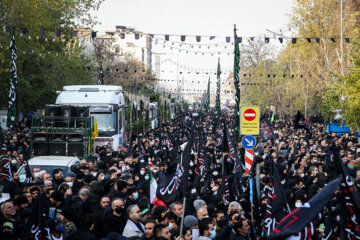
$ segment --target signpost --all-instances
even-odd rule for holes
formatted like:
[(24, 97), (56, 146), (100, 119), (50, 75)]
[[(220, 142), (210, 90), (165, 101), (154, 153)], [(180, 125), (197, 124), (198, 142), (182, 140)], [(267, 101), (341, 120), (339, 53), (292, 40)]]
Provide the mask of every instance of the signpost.
[(260, 133), (260, 114), (259, 107), (255, 106), (242, 106), (240, 112), (240, 134), (246, 136), (243, 136), (242, 141), (242, 145), (245, 149), (245, 170), (248, 174), (249, 173), (253, 164), (254, 157), (253, 154), (253, 149), (256, 145), (256, 140), (254, 136), (251, 135), (259, 135)]
[(256, 144), (256, 140), (255, 137), (254, 137), (250, 135), (247, 135), (243, 137), (242, 140), (242, 146), (246, 149), (252, 149), (254, 148)]
[(241, 114), (240, 123), (240, 131), (241, 135), (259, 135), (260, 131), (259, 132), (260, 116), (259, 107), (255, 106), (251, 107), (245, 106), (247, 107), (241, 107), (240, 114)]

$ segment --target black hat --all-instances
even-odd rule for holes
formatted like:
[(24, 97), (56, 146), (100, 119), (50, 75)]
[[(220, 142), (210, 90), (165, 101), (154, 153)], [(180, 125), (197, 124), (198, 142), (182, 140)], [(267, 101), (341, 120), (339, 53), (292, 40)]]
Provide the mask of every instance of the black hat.
[(15, 200), (17, 201), (15, 201), (17, 206), (20, 206), (22, 204), (28, 203), (27, 197), (24, 195), (20, 196), (20, 197)]
[(89, 174), (87, 175), (85, 175), (84, 178), (84, 182), (89, 183), (95, 180), (95, 177), (93, 175)]
[(57, 191), (52, 192), (50, 196), (50, 198), (51, 198), (56, 201), (58, 202), (62, 202), (64, 200), (64, 196), (63, 195), (60, 191), (56, 190)]
[(77, 172), (76, 173), (76, 179), (83, 179), (85, 176), (84, 172), (80, 171), (79, 171)]
[(62, 215), (67, 219), (71, 221), (73, 220), (74, 216), (74, 209), (70, 207), (66, 207), (62, 209), (61, 215)]

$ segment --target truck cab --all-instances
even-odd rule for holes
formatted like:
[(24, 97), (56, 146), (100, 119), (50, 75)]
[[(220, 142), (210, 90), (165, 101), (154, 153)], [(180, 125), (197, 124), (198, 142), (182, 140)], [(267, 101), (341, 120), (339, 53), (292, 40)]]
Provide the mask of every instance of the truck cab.
[(107, 85), (72, 85), (68, 86), (64, 86), (62, 91), (57, 95), (56, 104), (61, 105), (89, 106), (90, 116), (97, 122), (98, 135), (95, 139), (94, 147), (99, 146), (107, 145), (111, 147), (115, 150), (117, 150), (118, 146), (126, 141), (125, 128), (125, 110), (126, 106), (124, 97), (121, 86)]

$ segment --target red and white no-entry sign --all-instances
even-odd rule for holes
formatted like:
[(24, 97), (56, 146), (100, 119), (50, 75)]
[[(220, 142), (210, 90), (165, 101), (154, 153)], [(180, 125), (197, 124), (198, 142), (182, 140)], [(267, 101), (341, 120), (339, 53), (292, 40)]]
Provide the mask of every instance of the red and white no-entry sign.
[(245, 120), (249, 121), (253, 121), (256, 117), (256, 111), (255, 113), (254, 109), (246, 109), (248, 110), (244, 111), (244, 116)]

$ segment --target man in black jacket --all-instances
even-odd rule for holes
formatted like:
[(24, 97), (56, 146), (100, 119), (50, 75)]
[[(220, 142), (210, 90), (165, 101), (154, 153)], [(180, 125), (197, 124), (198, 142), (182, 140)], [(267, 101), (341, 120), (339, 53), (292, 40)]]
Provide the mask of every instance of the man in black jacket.
[(124, 227), (126, 223), (126, 217), (124, 209), (124, 202), (122, 199), (116, 198), (112, 201), (111, 206), (111, 210), (107, 210), (105, 211), (102, 223), (102, 231), (105, 237), (106, 235), (112, 232), (116, 232), (120, 234), (122, 234)]
[(91, 232), (93, 230), (94, 226), (94, 220), (91, 214), (86, 214), (81, 217), (79, 226), (79, 230), (75, 232), (69, 236), (69, 240), (84, 240), (82, 239), (91, 240), (95, 240), (97, 239), (95, 235)]

